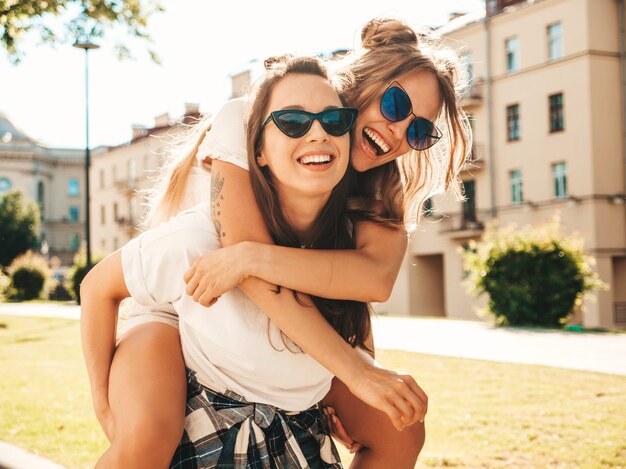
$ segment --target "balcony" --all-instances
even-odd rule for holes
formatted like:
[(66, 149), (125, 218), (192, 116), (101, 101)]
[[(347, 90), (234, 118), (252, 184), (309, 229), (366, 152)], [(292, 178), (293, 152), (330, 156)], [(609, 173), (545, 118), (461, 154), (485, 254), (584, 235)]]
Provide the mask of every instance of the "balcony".
[(115, 187), (126, 196), (129, 197), (133, 196), (139, 189), (139, 178), (130, 178), (128, 179), (119, 180), (114, 182)]
[(484, 144), (478, 143), (474, 143), (470, 154), (463, 167), (463, 171), (470, 171), (481, 170), (486, 166), (485, 158), (486, 148)]
[(481, 105), (483, 101), (484, 91), (484, 78), (474, 77), (469, 87), (461, 97), (460, 102), (461, 106), (465, 109), (475, 108)]
[(471, 214), (462, 212), (448, 215), (443, 221), (440, 233), (447, 238), (456, 240), (473, 239), (480, 238), (484, 230), (484, 225), (482, 221), (478, 220), (475, 213)]

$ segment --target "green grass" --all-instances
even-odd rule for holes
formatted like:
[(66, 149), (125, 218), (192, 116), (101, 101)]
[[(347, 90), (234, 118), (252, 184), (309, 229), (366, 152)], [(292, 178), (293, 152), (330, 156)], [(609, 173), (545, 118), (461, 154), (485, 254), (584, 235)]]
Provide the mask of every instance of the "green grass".
[[(547, 367), (504, 364), (391, 351), (379, 351), (378, 358), (385, 366), (411, 372), (429, 395), (430, 403), (427, 418), (427, 440), (417, 467), (500, 468), (626, 468), (626, 377), (556, 369)], [(78, 322), (73, 320), (0, 317), (0, 439), (30, 450), (72, 468), (92, 467), (97, 457), (106, 447), (106, 442), (92, 413), (87, 379), (80, 350)], [(345, 462), (350, 461), (350, 454), (341, 450)]]

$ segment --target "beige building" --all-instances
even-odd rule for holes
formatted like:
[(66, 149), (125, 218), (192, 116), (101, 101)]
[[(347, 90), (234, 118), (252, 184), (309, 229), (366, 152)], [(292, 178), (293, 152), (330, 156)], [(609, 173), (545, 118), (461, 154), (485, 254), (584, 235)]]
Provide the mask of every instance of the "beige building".
[(0, 194), (12, 189), (21, 189), (27, 198), (38, 203), (42, 218), (42, 251), (50, 256), (58, 256), (64, 264), (70, 264), (75, 253), (79, 249), (84, 237), (85, 189), (84, 150), (49, 148), (40, 144), (14, 126), (6, 115), (0, 113)]
[(145, 214), (146, 206), (142, 191), (154, 185), (157, 170), (163, 163), (165, 148), (172, 144), (178, 129), (177, 124), (183, 123), (190, 124), (200, 117), (199, 108), (197, 104), (186, 104), (185, 114), (182, 119), (172, 120), (167, 113), (155, 118), (154, 126), (150, 128), (137, 126), (133, 127), (133, 139), (128, 143), (107, 149), (93, 158), (90, 174), (91, 195), (91, 235), (92, 251), (97, 255), (106, 255), (120, 248), (139, 233), (139, 225)]
[(411, 241), (408, 256), (392, 298), (377, 309), (390, 312), (475, 319), (475, 309), (486, 301), (470, 299), (462, 284), (464, 276), (458, 248), (480, 237), (485, 222), (497, 217), (501, 225), (515, 223), (522, 225), (546, 221), (559, 212), (566, 231), (578, 231), (585, 236), (587, 251), (597, 259), (596, 270), (611, 289), (594, 294), (577, 320), (586, 326), (626, 328), (626, 233), (625, 176), (624, 63), (620, 56), (625, 43), (619, 32), (624, 21), (623, 0), (486, 0), (487, 14), (456, 17), (440, 30), (449, 45), (459, 50), (473, 78), (473, 83), (464, 100), (464, 105), (472, 120), (478, 163), (462, 174), (467, 200), (465, 205), (440, 196), (433, 201), (434, 214), (427, 218)]

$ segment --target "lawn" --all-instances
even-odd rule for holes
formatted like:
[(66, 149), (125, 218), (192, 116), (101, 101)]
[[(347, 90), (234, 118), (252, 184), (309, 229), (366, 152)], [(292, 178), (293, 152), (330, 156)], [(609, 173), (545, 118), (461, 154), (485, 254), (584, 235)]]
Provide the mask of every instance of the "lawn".
[[(386, 366), (411, 372), (429, 395), (430, 401), (427, 419), (427, 440), (417, 467), (499, 468), (575, 468), (626, 467), (626, 377), (556, 369), (547, 367), (514, 365), (381, 350), (378, 358)], [(81, 356), (78, 321), (62, 319), (39, 319), (1, 316), (0, 324), (0, 439), (22, 447), (72, 468), (92, 467), (98, 455), (104, 450), (106, 442), (92, 413), (87, 379)], [(341, 451), (346, 463), (349, 459), (348, 453)]]

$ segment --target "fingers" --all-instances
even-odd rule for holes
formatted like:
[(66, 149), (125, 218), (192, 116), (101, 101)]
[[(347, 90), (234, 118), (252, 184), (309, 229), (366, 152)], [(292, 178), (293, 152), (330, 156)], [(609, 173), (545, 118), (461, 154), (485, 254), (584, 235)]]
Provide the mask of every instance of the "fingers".
[(402, 396), (414, 410), (415, 414), (408, 425), (415, 423), (418, 421), (423, 422), (428, 408), (428, 397), (424, 391), (419, 386), (412, 377), (408, 375), (403, 375), (402, 379), (407, 386)]
[(353, 440), (348, 434), (340, 420), (332, 407), (328, 406), (322, 410), (322, 415), (331, 436), (342, 444), (352, 453), (359, 451), (363, 446), (359, 443)]
[[(200, 277), (196, 275), (193, 276), (193, 277), (188, 280), (186, 280), (187, 284), (186, 290), (185, 291), (187, 295), (192, 296), (195, 294), (200, 282)], [(193, 299), (196, 300), (196, 298)]]

